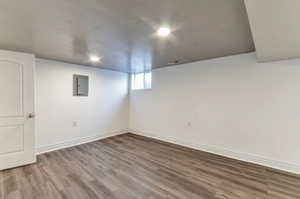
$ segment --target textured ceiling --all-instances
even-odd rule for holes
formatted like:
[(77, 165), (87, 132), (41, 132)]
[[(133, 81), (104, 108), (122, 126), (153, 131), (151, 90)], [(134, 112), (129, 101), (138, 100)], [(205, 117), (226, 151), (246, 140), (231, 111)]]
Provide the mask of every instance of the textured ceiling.
[[(73, 63), (93, 66), (127, 72), (145, 70), (176, 64), (254, 51), (254, 45), (251, 34), (245, 7), (242, 0), (51, 0), (47, 1), (35, 0), (0, 0), (0, 48), (2, 49), (34, 53), (37, 57)], [(161, 24), (169, 24), (173, 32), (171, 36), (163, 39), (156, 36), (155, 31)], [(95, 65), (89, 62), (89, 54), (101, 56), (102, 60), (100, 64)]]
[(269, 61), (275, 61), (285, 59), (296, 58), (300, 58), (300, 44), (299, 40), (300, 30), (300, 20), (299, 22), (300, 14), (300, 0), (274, 0), (270, 1), (254, 0), (245, 0), (247, 8), (256, 48), (258, 61), (264, 62)]

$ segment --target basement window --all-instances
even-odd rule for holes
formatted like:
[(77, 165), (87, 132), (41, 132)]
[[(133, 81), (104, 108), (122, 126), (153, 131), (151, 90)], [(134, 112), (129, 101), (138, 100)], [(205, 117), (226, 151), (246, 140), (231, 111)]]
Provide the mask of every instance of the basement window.
[(151, 89), (152, 83), (152, 74), (151, 72), (147, 72), (145, 73), (135, 73), (131, 75), (131, 89), (134, 90)]

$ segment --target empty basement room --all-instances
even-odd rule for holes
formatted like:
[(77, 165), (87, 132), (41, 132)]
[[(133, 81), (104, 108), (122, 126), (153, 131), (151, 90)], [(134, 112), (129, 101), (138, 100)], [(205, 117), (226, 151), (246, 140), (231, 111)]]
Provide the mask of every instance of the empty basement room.
[(52, 0), (48, 1), (30, 0), (0, 0), (0, 199), (300, 199), (300, 20), (300, 0), (275, 0), (271, 1), (255, 0)]

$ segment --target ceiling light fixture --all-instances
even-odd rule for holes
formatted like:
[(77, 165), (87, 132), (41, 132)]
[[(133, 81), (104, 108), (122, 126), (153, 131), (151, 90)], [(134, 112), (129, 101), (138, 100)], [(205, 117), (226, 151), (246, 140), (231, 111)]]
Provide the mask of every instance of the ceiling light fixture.
[(90, 61), (95, 62), (100, 62), (101, 58), (97, 56), (91, 55), (90, 57)]
[(169, 27), (163, 26), (165, 27), (160, 27), (157, 31), (157, 35), (162, 37), (166, 37), (170, 35), (171, 33), (171, 29)]

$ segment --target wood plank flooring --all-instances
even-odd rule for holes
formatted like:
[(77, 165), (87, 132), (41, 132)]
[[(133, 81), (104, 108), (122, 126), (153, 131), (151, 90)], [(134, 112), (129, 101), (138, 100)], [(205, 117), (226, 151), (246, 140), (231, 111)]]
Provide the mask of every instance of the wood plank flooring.
[(38, 156), (38, 163), (27, 166), (0, 172), (0, 199), (7, 199), (135, 199), (261, 199), (300, 199), (300, 177), (295, 175), (277, 171), (271, 169), (226, 158), (199, 151), (194, 150), (131, 134), (126, 134), (103, 140)]

